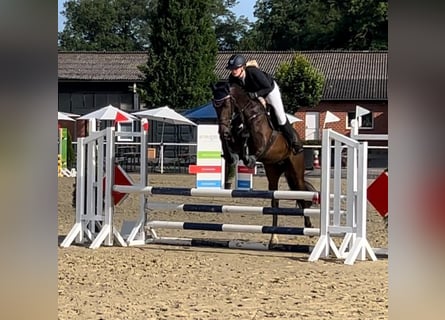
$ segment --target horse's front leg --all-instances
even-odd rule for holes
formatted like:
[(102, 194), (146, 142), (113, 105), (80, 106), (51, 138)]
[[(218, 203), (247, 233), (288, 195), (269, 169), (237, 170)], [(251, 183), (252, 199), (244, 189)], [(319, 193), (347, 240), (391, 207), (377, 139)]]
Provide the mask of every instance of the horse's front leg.
[[(265, 171), (268, 181), (268, 189), (272, 191), (277, 190), (278, 190), (278, 184), (281, 173), (278, 168), (279, 167), (275, 164), (272, 165), (268, 164), (264, 164), (264, 167)], [(271, 248), (276, 244), (279, 242), (278, 236), (275, 234), (271, 234), (271, 237), (269, 243), (269, 248)], [(278, 226), (278, 215), (273, 213), (272, 218), (272, 226), (275, 226), (274, 227)], [(277, 199), (272, 199), (271, 202), (271, 207), (279, 207), (279, 200)]]
[(250, 155), (248, 149), (247, 138), (246, 138), (241, 149), (241, 157), (245, 166), (249, 168), (254, 168), (256, 164), (257, 160), (256, 156), (254, 155)]
[(232, 178), (229, 174), (229, 171), (232, 166), (237, 166), (235, 165), (239, 162), (239, 158), (238, 154), (233, 151), (226, 140), (221, 139), (223, 152), (223, 157), (225, 161), (224, 180), (224, 188), (228, 188)]
[(230, 164), (237, 164), (239, 160), (239, 156), (230, 146), (230, 141), (224, 137), (220, 135), (220, 138), (222, 146), (224, 160)]

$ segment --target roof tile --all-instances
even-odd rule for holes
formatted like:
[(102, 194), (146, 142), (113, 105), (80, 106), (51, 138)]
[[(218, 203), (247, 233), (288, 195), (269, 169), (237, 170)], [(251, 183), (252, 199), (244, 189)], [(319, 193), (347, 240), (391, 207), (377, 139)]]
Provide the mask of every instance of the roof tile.
[[(307, 57), (311, 64), (325, 76), (325, 84), (323, 90), (323, 100), (387, 100), (387, 51), (257, 51), (223, 51), (218, 53), (215, 72), (219, 79), (224, 80), (228, 78), (229, 72), (225, 67), (230, 56), (235, 53), (243, 54), (248, 59), (255, 59), (263, 70), (274, 75), (280, 64), (284, 62), (290, 62), (295, 53), (300, 53)], [(142, 81), (142, 75), (137, 66), (147, 63), (147, 52), (65, 52), (61, 51), (58, 55), (59, 68), (58, 72), (59, 80), (90, 81)]]

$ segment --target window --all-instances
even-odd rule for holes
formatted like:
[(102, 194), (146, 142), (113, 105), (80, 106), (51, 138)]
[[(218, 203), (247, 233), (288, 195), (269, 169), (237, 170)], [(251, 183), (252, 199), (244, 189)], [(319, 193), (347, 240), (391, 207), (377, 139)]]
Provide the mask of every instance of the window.
[[(120, 132), (134, 132), (134, 123), (133, 121), (130, 121), (126, 122), (118, 122), (117, 125), (117, 131)], [(129, 137), (125, 136), (126, 137), (121, 136), (117, 136), (117, 141), (133, 141), (133, 137)]]
[[(372, 112), (362, 116), (361, 119), (361, 126), (358, 128), (363, 129), (372, 129), (374, 128), (374, 124)], [(355, 119), (355, 111), (353, 112), (348, 112), (347, 127), (347, 128), (351, 128), (351, 120)]]

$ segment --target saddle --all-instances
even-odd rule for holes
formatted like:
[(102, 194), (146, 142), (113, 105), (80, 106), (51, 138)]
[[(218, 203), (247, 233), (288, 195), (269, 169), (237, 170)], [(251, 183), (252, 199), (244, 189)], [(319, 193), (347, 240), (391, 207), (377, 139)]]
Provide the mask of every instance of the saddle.
[(275, 112), (274, 108), (269, 104), (267, 102), (266, 108), (266, 112), (268, 116), (268, 120), (271, 126), (274, 131), (280, 131), (279, 128), (278, 121)]

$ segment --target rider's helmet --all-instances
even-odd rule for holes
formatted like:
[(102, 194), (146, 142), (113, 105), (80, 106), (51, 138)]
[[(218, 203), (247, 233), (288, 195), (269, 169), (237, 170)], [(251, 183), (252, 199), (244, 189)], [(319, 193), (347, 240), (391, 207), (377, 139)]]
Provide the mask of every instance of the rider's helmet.
[(246, 64), (246, 60), (244, 56), (233, 54), (229, 59), (226, 69), (231, 70), (238, 68)]

